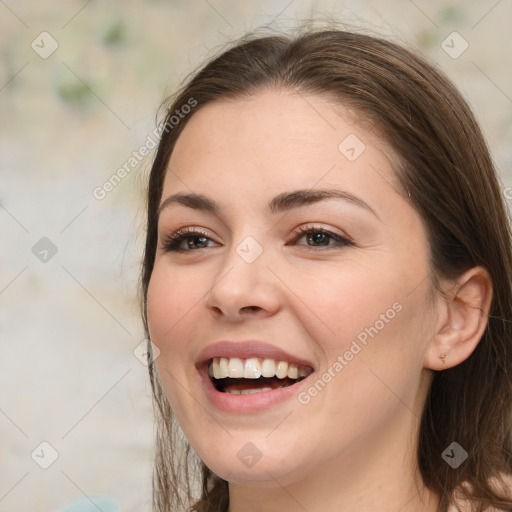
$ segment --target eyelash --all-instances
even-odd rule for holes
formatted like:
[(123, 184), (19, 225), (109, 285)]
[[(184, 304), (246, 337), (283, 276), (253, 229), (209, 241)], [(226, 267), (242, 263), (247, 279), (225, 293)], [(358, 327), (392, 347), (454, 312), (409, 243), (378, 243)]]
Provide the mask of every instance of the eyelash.
[[(165, 252), (190, 252), (195, 249), (180, 249), (179, 247), (182, 241), (190, 238), (199, 237), (203, 237), (211, 240), (207, 233), (199, 229), (189, 228), (184, 228), (166, 236), (163, 241), (162, 247)], [(320, 251), (349, 246), (354, 246), (353, 242), (347, 238), (336, 234), (326, 229), (307, 225), (309, 226), (302, 226), (295, 230), (292, 242), (296, 242), (306, 234), (321, 233), (333, 239), (336, 243), (323, 247), (321, 246), (305, 246), (313, 249), (317, 247)]]

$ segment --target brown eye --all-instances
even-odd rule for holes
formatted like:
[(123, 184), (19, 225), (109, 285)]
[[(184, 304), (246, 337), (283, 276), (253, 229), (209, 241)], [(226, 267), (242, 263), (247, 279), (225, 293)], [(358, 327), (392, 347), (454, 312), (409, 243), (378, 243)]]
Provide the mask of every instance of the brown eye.
[[(162, 245), (163, 251), (168, 252), (174, 251), (177, 252), (189, 252), (190, 250), (207, 248), (207, 243), (210, 239), (204, 232), (196, 230), (180, 230), (171, 234), (164, 238)], [(183, 241), (186, 241), (186, 250), (183, 246)]]
[[(296, 230), (293, 242), (296, 242), (302, 238), (306, 237), (308, 247), (323, 247), (334, 248), (355, 245), (351, 241), (330, 231), (323, 228), (307, 226), (303, 226)], [(334, 243), (329, 243), (329, 239), (334, 240)], [(297, 244), (301, 246), (305, 244)]]

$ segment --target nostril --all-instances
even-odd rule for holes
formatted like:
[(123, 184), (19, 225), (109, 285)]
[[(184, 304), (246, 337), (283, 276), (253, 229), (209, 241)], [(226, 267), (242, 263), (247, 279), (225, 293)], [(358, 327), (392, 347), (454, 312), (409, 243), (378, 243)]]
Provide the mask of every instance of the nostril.
[(241, 308), (242, 312), (244, 310), (256, 311), (260, 309), (258, 306), (249, 306)]

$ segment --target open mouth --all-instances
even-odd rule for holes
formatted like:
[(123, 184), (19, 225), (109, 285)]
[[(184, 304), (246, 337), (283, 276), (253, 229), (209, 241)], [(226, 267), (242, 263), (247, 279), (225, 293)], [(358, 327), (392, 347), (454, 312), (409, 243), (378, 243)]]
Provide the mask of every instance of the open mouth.
[(248, 394), (269, 391), (294, 385), (310, 375), (314, 371), (311, 367), (285, 361), (263, 358), (249, 358), (245, 359), (237, 358), (215, 357), (208, 362), (208, 374), (216, 390), (221, 392), (233, 394)]

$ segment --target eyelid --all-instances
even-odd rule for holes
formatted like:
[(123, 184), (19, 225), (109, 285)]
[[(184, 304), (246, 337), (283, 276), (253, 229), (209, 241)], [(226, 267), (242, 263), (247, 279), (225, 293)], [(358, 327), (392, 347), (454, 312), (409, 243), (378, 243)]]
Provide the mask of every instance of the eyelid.
[[(335, 249), (344, 246), (355, 246), (353, 238), (346, 234), (340, 234), (331, 229), (316, 225), (308, 224), (300, 226), (293, 231), (295, 235), (291, 242), (296, 242), (305, 235), (311, 232), (316, 232), (323, 233), (335, 241), (335, 243), (327, 245), (322, 249), (322, 246), (317, 246), (316, 249), (323, 250)], [(307, 247), (316, 248), (313, 246), (304, 246)], [(305, 244), (297, 244), (301, 246)]]
[(306, 225), (301, 225), (294, 230), (294, 233), (306, 233), (309, 231), (315, 231), (324, 232), (344, 239), (351, 240), (351, 237), (347, 233), (343, 232), (344, 233), (339, 233), (332, 228), (314, 224), (304, 224)]
[[(159, 235), (159, 239), (161, 240), (161, 244), (160, 248), (166, 252), (171, 252), (170, 246), (175, 242), (179, 244), (185, 239), (187, 238), (187, 234), (189, 237), (198, 236), (202, 236), (206, 238), (215, 242), (214, 238), (207, 231), (202, 228), (191, 226), (186, 227), (182, 228)], [(175, 249), (176, 252), (190, 252), (179, 249)]]
[[(333, 230), (325, 227), (312, 224), (306, 224), (298, 227), (293, 230), (293, 238), (284, 245), (296, 245), (317, 252), (333, 250), (355, 245), (351, 237), (344, 234), (338, 234)], [(201, 249), (206, 249), (212, 247), (201, 247), (197, 249), (181, 249), (180, 246), (183, 241), (192, 238), (203, 237), (218, 244), (212, 236), (202, 228), (188, 226), (176, 230), (160, 237), (162, 241), (161, 250), (168, 252), (174, 252), (181, 253), (194, 252)], [(335, 242), (324, 246), (311, 246), (307, 244), (297, 244), (298, 240), (311, 233), (322, 233)]]

